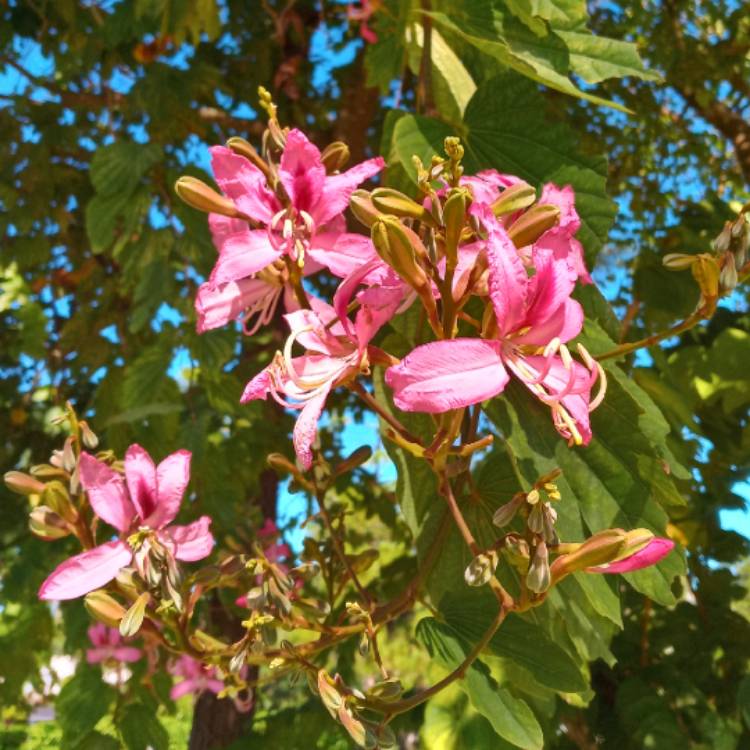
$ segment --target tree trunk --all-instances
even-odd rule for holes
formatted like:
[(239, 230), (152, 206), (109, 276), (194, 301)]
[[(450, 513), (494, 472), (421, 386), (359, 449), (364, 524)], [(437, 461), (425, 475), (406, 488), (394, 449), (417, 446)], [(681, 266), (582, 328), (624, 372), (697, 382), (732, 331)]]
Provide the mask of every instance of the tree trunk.
[(230, 699), (220, 699), (210, 691), (203, 691), (195, 705), (192, 725), (189, 743), (189, 750), (216, 750), (227, 747), (248, 732), (252, 725), (252, 716), (254, 712), (254, 708), (245, 713), (240, 713)]

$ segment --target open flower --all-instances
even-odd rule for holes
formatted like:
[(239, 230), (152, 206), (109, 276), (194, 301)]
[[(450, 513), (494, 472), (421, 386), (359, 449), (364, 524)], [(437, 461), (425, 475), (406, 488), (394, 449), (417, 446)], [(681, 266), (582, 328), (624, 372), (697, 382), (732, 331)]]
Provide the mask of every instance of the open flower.
[[(393, 316), (403, 300), (403, 289), (372, 287), (359, 293), (360, 306), (353, 324), (345, 313), (353, 288), (370, 269), (366, 266), (341, 285), (334, 301), (334, 308), (320, 301), (314, 302), (315, 310), (300, 310), (285, 316), (292, 331), (282, 352), (278, 352), (272, 362), (248, 383), (241, 397), (242, 404), (271, 395), (280, 405), (300, 412), (293, 431), (293, 442), (298, 459), (306, 470), (312, 465), (312, 445), (317, 434), (317, 424), (331, 389), (350, 380), (369, 369), (368, 344), (379, 328)], [(304, 355), (293, 358), (292, 349), (297, 342), (307, 349)]]
[(215, 178), (225, 195), (232, 200), (239, 212), (262, 229), (251, 229), (246, 221), (212, 218), (212, 233), (220, 254), (209, 281), (216, 285), (250, 277), (286, 255), (301, 267), (308, 257), (342, 276), (340, 265), (344, 263), (349, 272), (355, 268), (356, 259), (339, 256), (335, 248), (336, 242), (345, 231), (342, 215), (348, 205), (350, 195), (361, 183), (378, 173), (384, 166), (383, 158), (370, 159), (339, 174), (327, 175), (320, 152), (301, 131), (294, 129), (288, 133), (278, 169), (279, 181), (289, 200), (284, 206), (268, 187), (263, 172), (248, 160), (225, 147), (211, 148), (212, 164)]
[(176, 700), (187, 694), (198, 695), (207, 690), (218, 695), (224, 688), (224, 682), (218, 678), (216, 668), (205, 665), (199, 661), (187, 655), (181, 655), (171, 666), (170, 671), (172, 675), (183, 678), (174, 684), (170, 692), (171, 699)]
[(125, 477), (103, 462), (84, 452), (79, 459), (80, 480), (96, 515), (119, 531), (121, 538), (100, 545), (72, 557), (60, 564), (40, 587), (39, 598), (46, 600), (62, 600), (76, 598), (103, 586), (116, 577), (119, 571), (133, 562), (136, 552), (141, 558), (151, 545), (159, 545), (175, 558), (184, 561), (198, 561), (210, 554), (214, 541), (209, 531), (210, 519), (205, 515), (187, 526), (169, 526), (178, 512), (189, 478), (191, 452), (181, 450), (169, 456), (156, 467), (145, 449), (135, 444), (129, 447), (125, 457)]
[(108, 627), (102, 623), (97, 623), (88, 628), (87, 632), (93, 647), (86, 651), (86, 659), (89, 664), (112, 662), (129, 663), (141, 660), (142, 653), (140, 649), (126, 645), (122, 637), (117, 629)]
[[(530, 277), (507, 233), (487, 207), (479, 207), (488, 233), (486, 248), (489, 269), (488, 287), (496, 321), (484, 331), (487, 338), (462, 338), (432, 342), (418, 347), (386, 372), (386, 382), (394, 391), (395, 404), (403, 410), (436, 413), (464, 407), (493, 397), (503, 391), (512, 372), (540, 401), (550, 407), (555, 427), (564, 437), (577, 444), (587, 444), (591, 437), (589, 414), (603, 399), (604, 371), (583, 348), (578, 346), (585, 366), (573, 360), (564, 343), (581, 333), (583, 314), (580, 304), (569, 298), (575, 283), (566, 260), (557, 259), (550, 253), (540, 253), (536, 259), (535, 274)], [(591, 389), (600, 376), (603, 384), (595, 398), (591, 399)]]

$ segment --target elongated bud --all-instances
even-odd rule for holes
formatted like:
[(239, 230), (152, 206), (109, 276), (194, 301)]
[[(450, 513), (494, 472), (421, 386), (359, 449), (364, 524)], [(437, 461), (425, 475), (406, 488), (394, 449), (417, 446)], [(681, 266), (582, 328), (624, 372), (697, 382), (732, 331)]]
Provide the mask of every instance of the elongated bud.
[(267, 464), (276, 471), (282, 474), (291, 474), (295, 475), (299, 473), (297, 467), (287, 458), (283, 454), (277, 453), (272, 453), (267, 456)]
[(355, 469), (368, 461), (372, 455), (372, 450), (368, 445), (363, 445), (358, 448), (345, 459), (335, 467), (333, 472), (335, 476), (341, 475)]
[(119, 628), (120, 634), (124, 637), (131, 637), (138, 633), (142, 625), (145, 614), (146, 607), (150, 600), (150, 594), (144, 591), (135, 601), (123, 616), (119, 624)]
[(493, 524), (501, 528), (511, 522), (519, 509), (524, 503), (526, 499), (522, 493), (518, 493), (507, 503), (499, 507), (495, 512), (492, 519)]
[(56, 513), (46, 506), (40, 505), (32, 510), (29, 517), (29, 527), (31, 532), (35, 535), (45, 540), (49, 541), (61, 538), (70, 535), (71, 530), (68, 524)]
[(417, 256), (427, 257), (426, 249), (417, 235), (402, 225), (397, 219), (387, 216), (382, 216), (372, 225), (371, 232), (373, 243), (379, 255), (405, 281), (415, 289), (422, 290), (428, 287), (429, 282), (424, 270), (417, 264)]
[(82, 440), (85, 447), (91, 450), (95, 450), (99, 444), (99, 440), (97, 436), (93, 431), (85, 420), (81, 420), (79, 424), (80, 427)]
[(42, 504), (46, 506), (70, 523), (75, 523), (78, 519), (78, 513), (71, 500), (67, 488), (59, 481), (53, 481), (46, 484), (42, 493)]
[(9, 490), (17, 494), (28, 496), (34, 494), (40, 494), (44, 491), (45, 487), (44, 483), (25, 473), (18, 471), (9, 471), (4, 474), (4, 481)]
[(732, 252), (727, 251), (724, 255), (719, 280), (720, 289), (724, 293), (728, 293), (734, 290), (738, 283), (739, 278), (735, 261), (735, 257)]
[(464, 576), (467, 584), (474, 587), (485, 585), (491, 578), (496, 568), (498, 561), (497, 554), (493, 551), (477, 555), (466, 568)]
[(84, 605), (92, 617), (110, 627), (119, 628), (119, 624), (126, 612), (125, 608), (116, 600), (102, 589), (91, 592), (84, 597)]
[(692, 254), (675, 253), (671, 253), (664, 256), (662, 263), (665, 267), (674, 270), (683, 270), (691, 267), (696, 260), (697, 256)]
[(545, 542), (539, 542), (536, 546), (526, 578), (526, 584), (529, 589), (536, 593), (543, 593), (548, 589), (551, 583), (551, 577), (548, 552)]
[(445, 229), (445, 250), (448, 267), (455, 268), (458, 258), (458, 248), (466, 217), (466, 211), (470, 198), (469, 192), (464, 188), (452, 189), (443, 206), (443, 222)]
[(649, 545), (655, 536), (649, 529), (639, 528), (630, 531), (625, 534), (625, 539), (623, 549), (614, 560), (617, 561), (632, 556)]
[(235, 153), (246, 158), (255, 166), (263, 172), (268, 180), (271, 176), (271, 171), (269, 166), (254, 147), (248, 141), (240, 137), (236, 136), (231, 138), (226, 142), (226, 146)]
[(175, 183), (175, 192), (181, 200), (191, 207), (204, 212), (220, 214), (232, 218), (240, 218), (242, 215), (231, 200), (222, 195), (199, 179), (188, 176), (182, 176)]
[(597, 533), (581, 544), (575, 552), (558, 557), (551, 566), (552, 577), (555, 582), (568, 574), (612, 562), (626, 549), (627, 533), (621, 529), (608, 529)]
[(33, 476), (42, 480), (59, 479), (68, 480), (68, 475), (64, 469), (48, 464), (41, 464), (39, 465), (35, 465), (30, 468), (30, 472)]
[(556, 206), (548, 204), (540, 204), (532, 207), (514, 222), (508, 231), (508, 235), (518, 249), (532, 244), (543, 234), (558, 223), (560, 215), (560, 209)]
[(506, 537), (504, 545), (504, 550), (508, 560), (513, 566), (520, 569), (527, 570), (530, 558), (530, 550), (527, 541), (515, 534), (511, 534)]
[(701, 292), (704, 298), (709, 301), (714, 300), (718, 297), (719, 291), (720, 268), (715, 257), (707, 254), (701, 254), (696, 257), (696, 262), (691, 266), (692, 273), (699, 286)]
[(365, 190), (355, 190), (350, 197), (349, 207), (357, 220), (369, 229), (380, 216), (380, 214), (372, 203), (371, 197), (369, 192)]
[(717, 253), (721, 254), (729, 250), (732, 239), (732, 234), (733, 224), (734, 223), (727, 221), (719, 235), (714, 239), (713, 244), (714, 249)]
[(397, 190), (390, 188), (378, 188), (371, 192), (371, 200), (375, 209), (383, 213), (402, 218), (409, 218), (421, 221), (435, 227), (436, 223), (430, 212), (411, 198)]
[(339, 140), (328, 145), (321, 154), (321, 160), (326, 170), (327, 174), (332, 174), (342, 169), (348, 162), (350, 158), (350, 150), (347, 145)]
[(533, 205), (536, 199), (536, 189), (524, 181), (506, 188), (491, 206), (494, 215), (498, 217), (514, 213)]
[(367, 690), (367, 696), (378, 698), (381, 700), (390, 701), (398, 700), (404, 692), (403, 686), (399, 680), (394, 678), (391, 678), (377, 683)]

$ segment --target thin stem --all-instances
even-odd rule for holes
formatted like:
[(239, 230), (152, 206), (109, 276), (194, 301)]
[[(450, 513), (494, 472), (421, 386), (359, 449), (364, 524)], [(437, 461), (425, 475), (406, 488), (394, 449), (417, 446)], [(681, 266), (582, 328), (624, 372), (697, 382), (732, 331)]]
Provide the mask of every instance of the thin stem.
[(395, 430), (410, 442), (418, 444), (420, 441), (408, 431), (406, 427), (397, 419), (392, 415), (359, 383), (355, 381), (348, 387), (355, 393), (374, 411)]
[(370, 699), (365, 702), (365, 707), (384, 713), (391, 716), (403, 713), (423, 703), (455, 681), (464, 677), (470, 667), (493, 637), (511, 610), (501, 606), (493, 621), (478, 643), (474, 647), (459, 666), (439, 681), (428, 688), (419, 692), (414, 695), (396, 702), (390, 702)]

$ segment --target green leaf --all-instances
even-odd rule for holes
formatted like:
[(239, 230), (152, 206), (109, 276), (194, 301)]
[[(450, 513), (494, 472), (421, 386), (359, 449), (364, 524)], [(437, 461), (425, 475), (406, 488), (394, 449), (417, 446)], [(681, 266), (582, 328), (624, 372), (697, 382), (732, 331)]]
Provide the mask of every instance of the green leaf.
[[(527, 669), (538, 683), (559, 692), (580, 692), (586, 690), (588, 685), (577, 662), (539, 626), (512, 613), (505, 621), (487, 646), (487, 652), (495, 656), (507, 658)], [(446, 595), (440, 603), (440, 611), (450, 626), (469, 643), (477, 643), (490, 625), (497, 603), (493, 596), (487, 592), (477, 592)]]
[(162, 148), (156, 143), (145, 144), (123, 141), (119, 141), (98, 149), (91, 162), (90, 171), (90, 178), (96, 192), (102, 196), (127, 196), (132, 193), (145, 173), (163, 158)]
[[(505, 740), (525, 750), (535, 750), (543, 746), (542, 730), (527, 704), (514, 696), (506, 689), (497, 685), (486, 666), (477, 659), (468, 668), (464, 678), (458, 681), (459, 687), (466, 692), (472, 704), (490, 723), (497, 734)], [(438, 664), (447, 670), (457, 669), (469, 654), (470, 648), (451, 627), (432, 618), (424, 618), (418, 623), (416, 631), (417, 638), (425, 647)]]
[(121, 735), (124, 746), (128, 750), (167, 750), (169, 743), (169, 738), (166, 731), (155, 715), (154, 710), (147, 708), (143, 703), (130, 703), (123, 711), (117, 725)]
[(86, 206), (85, 215), (86, 229), (93, 253), (100, 254), (114, 246), (113, 252), (128, 242), (132, 234), (136, 231), (150, 204), (149, 196), (143, 192), (139, 192), (134, 195), (122, 192), (109, 195), (95, 194)]
[(737, 692), (737, 704), (740, 710), (742, 718), (747, 728), (750, 728), (750, 675), (745, 675), (740, 682)]
[(146, 349), (131, 361), (126, 371), (123, 386), (123, 405), (126, 411), (156, 402), (164, 401), (159, 396), (162, 392), (165, 381), (171, 381), (166, 373), (172, 358), (172, 349), (158, 342), (157, 344)]
[(506, 4), (511, 13), (512, 13), (538, 34), (542, 36), (548, 32), (546, 21), (553, 27), (562, 26), (576, 26), (586, 21), (587, 13), (585, 0), (506, 0)]
[[(581, 154), (578, 150), (576, 136), (562, 123), (551, 124), (539, 116), (545, 106), (535, 86), (517, 75), (505, 74), (494, 78), (479, 87), (467, 106), (461, 136), (465, 142), (466, 153), (464, 163), (468, 174), (488, 167), (518, 175), (538, 187), (548, 182), (573, 186), (576, 196), (576, 207), (582, 223), (578, 236), (586, 248), (587, 260), (591, 264), (604, 243), (616, 212), (616, 206), (606, 193), (607, 160)], [(394, 124), (393, 151), (408, 174), (415, 180), (416, 172), (412, 164), (412, 154), (417, 154), (426, 164), (434, 153), (441, 153), (444, 137), (457, 134), (450, 126), (438, 120), (414, 115), (404, 115)]]
[(662, 76), (646, 69), (634, 43), (594, 35), (585, 30), (561, 30), (555, 29), (555, 33), (566, 43), (569, 53), (570, 65), (573, 71), (588, 83), (597, 83), (610, 78), (635, 77), (645, 80), (660, 81)]
[(99, 721), (108, 711), (116, 696), (116, 690), (102, 681), (100, 670), (87, 665), (79, 668), (75, 675), (64, 685), (55, 703), (57, 719), (62, 727), (64, 736), (64, 747), (74, 748), (87, 734), (93, 730)]

